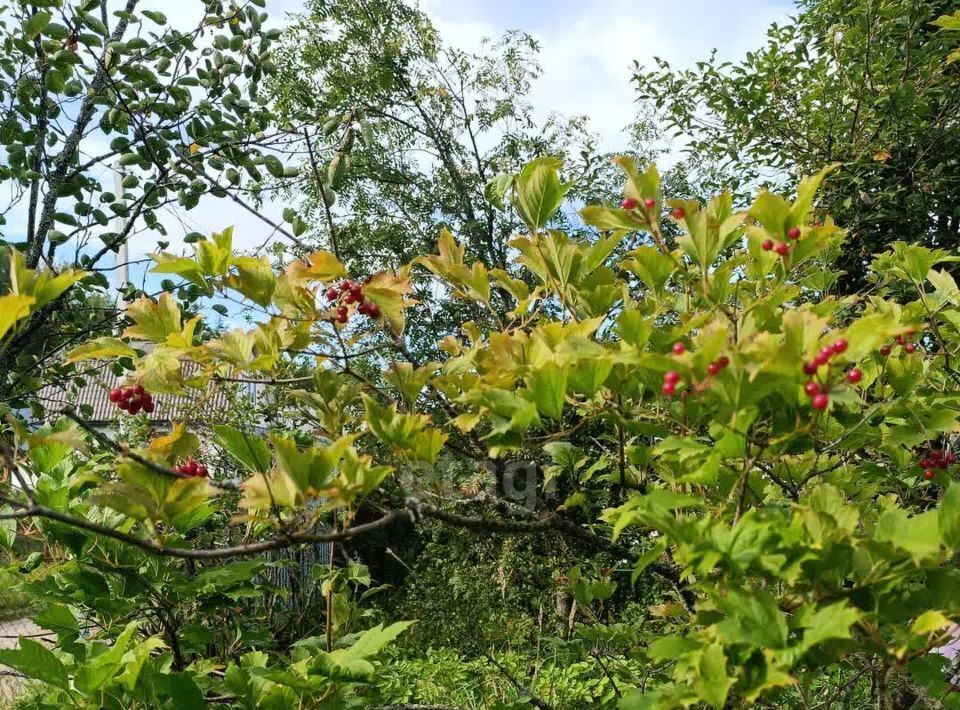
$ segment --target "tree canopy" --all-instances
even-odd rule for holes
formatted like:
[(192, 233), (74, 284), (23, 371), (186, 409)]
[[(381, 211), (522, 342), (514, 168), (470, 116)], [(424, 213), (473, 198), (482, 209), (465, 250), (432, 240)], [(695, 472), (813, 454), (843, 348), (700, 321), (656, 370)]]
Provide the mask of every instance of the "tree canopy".
[(652, 67), (638, 67), (635, 76), (639, 98), (654, 104), (666, 126), (683, 140), (694, 157), (690, 164), (720, 167), (720, 180), (735, 190), (766, 182), (788, 188), (801, 176), (834, 162), (841, 164), (825, 193), (823, 207), (852, 232), (841, 263), (848, 276), (842, 284), (850, 292), (863, 287), (871, 254), (900, 239), (950, 249), (960, 242), (960, 184), (956, 167), (960, 158), (957, 117), (960, 98), (960, 73), (947, 57), (957, 41), (935, 23), (955, 6), (942, 0), (859, 2), (805, 0), (793, 20), (770, 27), (767, 43), (738, 62), (721, 62), (713, 54), (689, 69), (676, 70), (663, 60)]

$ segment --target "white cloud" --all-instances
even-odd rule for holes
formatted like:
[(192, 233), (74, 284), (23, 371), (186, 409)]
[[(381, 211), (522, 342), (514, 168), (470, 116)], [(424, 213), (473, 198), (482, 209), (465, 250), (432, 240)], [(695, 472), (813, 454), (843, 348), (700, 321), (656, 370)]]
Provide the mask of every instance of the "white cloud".
[(715, 46), (721, 57), (733, 59), (760, 45), (769, 23), (784, 18), (791, 6), (781, 0), (659, 0), (645, 3), (634, 0), (596, 0), (590, 3), (537, 0), (501, 4), (493, 0), (456, 1), (425, 0), (423, 7), (430, 14), (446, 43), (468, 50), (478, 50), (482, 37), (495, 37), (508, 29), (525, 29), (540, 41), (543, 76), (536, 82), (531, 98), (541, 119), (554, 112), (567, 116), (586, 114), (605, 149), (615, 150), (625, 143), (624, 127), (634, 118), (637, 109), (632, 79), (634, 59), (648, 66), (657, 55), (683, 67), (706, 57)]

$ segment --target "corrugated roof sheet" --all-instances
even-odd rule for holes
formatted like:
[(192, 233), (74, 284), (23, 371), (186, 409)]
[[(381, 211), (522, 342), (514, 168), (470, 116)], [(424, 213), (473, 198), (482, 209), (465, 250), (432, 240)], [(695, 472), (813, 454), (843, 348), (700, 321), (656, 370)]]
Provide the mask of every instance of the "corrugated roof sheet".
[[(101, 365), (96, 371), (84, 376), (86, 384), (79, 386), (75, 384), (64, 385), (48, 385), (39, 392), (39, 397), (49, 416), (66, 406), (73, 406), (90, 422), (97, 425), (109, 424), (122, 416), (130, 416), (108, 400), (111, 388), (127, 384), (126, 375), (118, 378), (113, 372), (110, 361), (88, 363), (89, 367)], [(145, 415), (153, 422), (170, 422), (201, 418), (215, 421), (223, 419), (230, 405), (229, 393), (224, 386), (211, 383), (206, 391), (192, 391), (186, 395), (154, 394), (155, 408), (153, 412)], [(185, 377), (194, 374), (200, 367), (195, 363), (185, 361), (180, 364)], [(255, 389), (251, 386), (246, 389), (249, 396), (255, 396)], [(93, 412), (86, 412), (82, 409), (86, 404)]]

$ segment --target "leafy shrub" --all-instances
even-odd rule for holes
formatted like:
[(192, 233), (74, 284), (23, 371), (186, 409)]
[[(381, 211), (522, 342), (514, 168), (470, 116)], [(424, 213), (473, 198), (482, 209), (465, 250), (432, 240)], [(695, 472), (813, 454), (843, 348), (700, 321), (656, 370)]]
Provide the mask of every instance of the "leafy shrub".
[[(400, 677), (382, 668), (383, 652), (410, 624), (326, 624), (325, 632), (280, 649), (264, 627), (236, 612), (235, 599), (258, 594), (256, 576), (265, 561), (231, 559), (324, 540), (342, 544), (396, 524), (431, 521), (479, 535), (552, 536), (577, 543), (588, 562), (548, 573), (571, 596), (572, 637), (548, 642), (557, 663), (506, 654), (482, 678), (520, 694), (548, 694), (560, 703), (618, 704), (624, 708), (833, 703), (869, 675), (869, 698), (882, 709), (940, 698), (951, 704), (944, 659), (930, 651), (950, 639), (960, 610), (954, 553), (960, 545), (960, 484), (955, 483), (960, 290), (940, 264), (955, 260), (945, 252), (899, 242), (871, 261), (871, 288), (856, 297), (832, 296), (843, 274), (832, 267), (846, 232), (814, 208), (815, 193), (831, 168), (801, 181), (794, 201), (763, 191), (746, 211), (736, 211), (728, 193), (707, 202), (663, 199), (656, 170), (619, 158), (626, 179), (622, 203), (585, 206), (578, 236), (548, 228), (571, 184), (560, 179), (560, 161), (543, 158), (490, 183), (491, 200), (514, 207), (529, 232), (509, 242), (516, 258), (508, 271), (473, 262), (450, 232), (441, 234), (437, 253), (398, 269), (352, 280), (334, 255), (321, 251), (276, 270), (264, 259), (234, 254), (230, 230), (198, 243), (196, 257), (156, 254), (157, 270), (188, 280), (209, 295), (232, 290), (269, 313), (263, 322), (202, 340), (170, 294), (132, 303), (124, 337), (96, 339), (71, 352), (71, 359), (130, 358), (131, 380), (158, 398), (239, 378), (274, 387), (284, 404), (268, 437), (237, 429), (219, 441), (243, 471), (239, 481), (215, 467), (208, 477), (187, 464), (198, 451), (197, 426), (180, 425), (135, 450), (96, 434), (93, 455), (81, 448), (82, 416), (65, 411), (79, 430), (32, 433), (15, 426), (3, 455), (24, 480), (3, 498), (18, 517), (35, 518), (64, 563), (34, 588), (50, 604), (40, 623), (60, 630), (54, 651), (27, 643), (0, 658), (49, 685), (48, 703), (190, 705), (215, 697), (240, 706), (282, 707), (375, 699), (380, 678), (389, 692), (427, 661), (400, 660)], [(425, 279), (488, 314), (442, 340), (443, 362), (420, 362), (402, 339), (413, 279)], [(422, 483), (442, 454), (470, 463), (496, 481), (482, 508)], [(534, 472), (541, 497), (525, 506), (506, 499), (510, 463)], [(435, 678), (469, 696), (470, 676), (448, 651), (437, 651)], [(242, 543), (199, 547), (204, 525), (240, 523)], [(9, 296), (28, 303), (47, 282), (27, 269)], [(315, 359), (310, 378), (279, 378), (307, 349)], [(94, 619), (103, 632), (91, 639), (76, 634), (80, 616)], [(53, 446), (72, 464), (55, 466), (37, 452)], [(421, 603), (419, 624), (445, 624)], [(154, 343), (146, 355), (132, 349), (130, 337)], [(182, 359), (197, 363), (197, 374), (184, 381)], [(636, 587), (644, 604), (616, 600)], [(488, 604), (481, 590), (471, 589), (466, 602)], [(509, 693), (484, 689), (481, 697), (509, 698)], [(208, 559), (232, 560), (214, 567), (193, 564)], [(592, 565), (607, 554), (611, 567)]]

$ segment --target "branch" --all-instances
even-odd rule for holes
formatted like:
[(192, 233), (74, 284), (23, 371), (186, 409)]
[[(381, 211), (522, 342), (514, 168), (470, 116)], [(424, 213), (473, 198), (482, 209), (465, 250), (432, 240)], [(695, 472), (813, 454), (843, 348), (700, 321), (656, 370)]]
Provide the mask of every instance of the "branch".
[[(46, 234), (53, 220), (60, 187), (64, 180), (68, 169), (83, 137), (87, 126), (95, 114), (97, 103), (108, 77), (108, 71), (104, 62), (100, 61), (96, 72), (89, 85), (70, 134), (65, 140), (63, 148), (54, 161), (53, 170), (49, 175), (47, 182), (47, 192), (44, 197), (40, 216), (27, 259), (28, 268), (36, 268), (41, 256)], [(109, 47), (121, 39), (126, 30), (129, 19), (139, 0), (128, 0), (116, 26), (104, 46)]]
[(508, 670), (504, 667), (490, 654), (485, 652), (486, 657), (520, 694), (526, 696), (529, 700), (531, 705), (542, 710), (554, 710), (553, 706), (550, 705), (536, 696), (522, 685), (510, 674)]
[[(138, 454), (125, 444), (116, 442), (98, 430), (85, 420), (80, 417), (71, 408), (64, 408), (59, 412), (76, 423), (102, 445), (124, 457), (132, 460), (154, 472), (164, 476), (175, 478), (192, 478), (189, 474), (179, 473)], [(241, 482), (237, 480), (219, 481), (208, 478), (208, 483), (212, 486), (227, 490), (237, 491), (241, 489)]]

